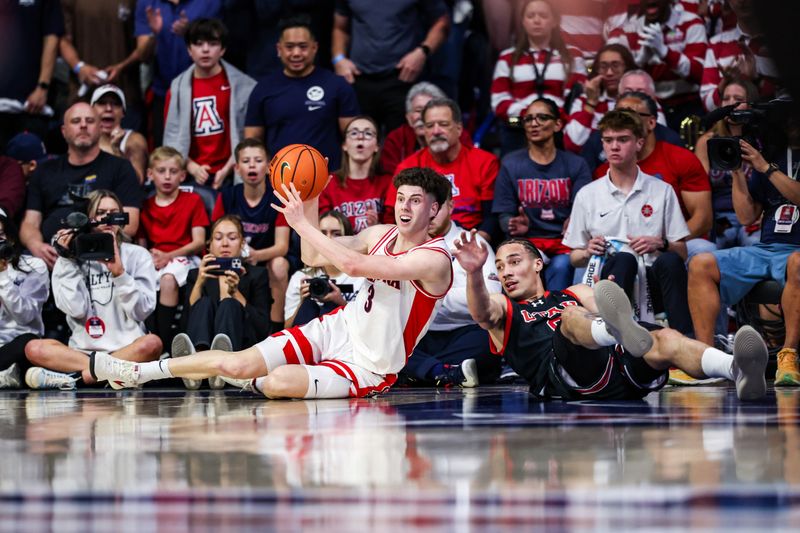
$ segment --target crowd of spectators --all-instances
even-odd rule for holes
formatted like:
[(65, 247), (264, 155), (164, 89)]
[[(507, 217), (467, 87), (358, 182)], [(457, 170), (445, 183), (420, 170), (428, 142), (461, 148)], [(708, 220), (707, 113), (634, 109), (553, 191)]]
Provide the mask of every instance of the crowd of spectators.
[[(349, 236), (377, 223), (395, 223), (393, 176), (407, 167), (431, 167), (452, 182), (452, 195), (431, 224), (431, 236), (444, 235), (450, 247), (461, 230), (473, 230), (491, 248), (510, 238), (525, 239), (543, 253), (545, 287), (553, 291), (610, 277), (625, 289), (640, 319), (665, 321), (683, 334), (722, 347), (732, 324), (730, 311), (759, 281), (772, 280), (784, 288), (778, 309), (785, 323), (785, 338), (768, 340), (780, 346), (776, 384), (800, 386), (797, 351), (800, 340), (800, 125), (786, 118), (755, 129), (744, 116), (756, 104), (785, 96), (751, 0), (400, 0), (377, 3), (361, 0), (119, 0), (18, 0), (2, 7), (0, 82), (0, 386), (73, 387), (76, 382), (93, 383), (86, 355), (96, 350), (134, 361), (150, 361), (170, 352), (173, 341), (208, 348), (223, 333), (237, 351), (281, 329), (304, 323), (353, 299), (361, 283), (331, 267), (308, 269), (300, 262), (298, 240), (272, 204), (279, 204), (268, 179), (269, 157), (290, 143), (308, 143), (325, 154), (332, 177), (320, 198), (320, 228), (330, 236)], [(413, 354), (402, 381), (469, 386), (513, 375), (489, 351), (488, 335), (470, 319), (466, 304), (465, 275), (454, 262), (454, 284), (434, 325)], [(628, 110), (640, 126), (629, 140), (597, 131), (603, 117), (613, 109)], [(609, 171), (626, 146), (635, 146), (640, 176), (628, 182)], [(87, 260), (84, 234), (111, 234), (113, 253)], [(484, 270), (490, 292), (509, 290), (489, 259)], [(720, 163), (720, 137), (733, 140), (735, 164)], [(127, 220), (111, 224), (109, 215), (123, 213)], [(717, 118), (707, 125), (701, 118), (713, 111)]]

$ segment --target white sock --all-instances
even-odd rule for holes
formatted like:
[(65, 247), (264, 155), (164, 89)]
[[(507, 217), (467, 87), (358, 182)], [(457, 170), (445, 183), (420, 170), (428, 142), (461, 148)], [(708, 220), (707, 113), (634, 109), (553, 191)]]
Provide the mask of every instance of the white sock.
[(720, 377), (735, 381), (732, 368), (733, 356), (718, 349), (709, 347), (703, 353), (701, 357), (701, 367), (704, 374), (709, 377)]
[(593, 339), (597, 345), (602, 347), (607, 346), (612, 346), (618, 344), (618, 342), (608, 331), (603, 320), (601, 319), (594, 319), (591, 324), (591, 334)]
[(263, 387), (266, 376), (261, 377), (257, 378), (253, 381), (253, 386), (256, 392), (263, 394)]
[(142, 383), (153, 380), (165, 379), (174, 377), (169, 368), (169, 360), (167, 359), (143, 363), (139, 363), (139, 369), (140, 375), (139, 382)]

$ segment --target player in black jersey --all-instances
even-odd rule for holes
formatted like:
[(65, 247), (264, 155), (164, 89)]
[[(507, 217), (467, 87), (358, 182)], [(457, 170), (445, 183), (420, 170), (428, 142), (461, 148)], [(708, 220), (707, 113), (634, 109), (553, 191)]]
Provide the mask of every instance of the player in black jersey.
[(467, 273), (467, 290), (469, 310), (474, 320), (489, 332), (492, 351), (505, 356), (512, 368), (530, 384), (531, 393), (540, 398), (585, 399), (640, 399), (665, 385), (670, 367), (678, 367), (695, 378), (722, 377), (735, 381), (738, 398), (745, 400), (759, 399), (767, 392), (764, 371), (767, 360), (767, 346), (753, 327), (745, 326), (736, 333), (733, 356), (684, 336), (675, 330), (633, 321), (631, 305), (623, 290), (611, 280), (599, 281), (593, 289), (586, 285), (575, 285), (563, 291), (544, 291), (541, 274), (544, 265), (538, 250), (525, 239), (512, 239), (500, 244), (496, 253), (496, 265), (505, 294), (490, 294), (485, 287), (481, 269), (488, 256), (487, 251), (474, 237), (474, 232), (463, 234), (456, 244), (455, 256)]

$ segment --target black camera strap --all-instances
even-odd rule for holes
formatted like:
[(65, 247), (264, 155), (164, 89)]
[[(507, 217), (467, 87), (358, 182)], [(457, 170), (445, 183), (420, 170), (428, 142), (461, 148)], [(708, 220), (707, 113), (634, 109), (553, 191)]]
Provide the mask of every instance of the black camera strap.
[(85, 281), (89, 296), (91, 316), (97, 316), (95, 303), (102, 306), (108, 305), (113, 299), (114, 284), (111, 280), (111, 288), (109, 298), (104, 302), (96, 301), (92, 292), (91, 274), (92, 276), (91, 261), (78, 261), (79, 267), (84, 275)]
[(538, 98), (543, 98), (546, 81), (545, 76), (552, 57), (552, 50), (547, 49), (545, 56), (545, 60), (541, 71), (537, 70), (536, 51), (528, 51), (532, 61), (531, 65), (535, 76), (535, 84)]

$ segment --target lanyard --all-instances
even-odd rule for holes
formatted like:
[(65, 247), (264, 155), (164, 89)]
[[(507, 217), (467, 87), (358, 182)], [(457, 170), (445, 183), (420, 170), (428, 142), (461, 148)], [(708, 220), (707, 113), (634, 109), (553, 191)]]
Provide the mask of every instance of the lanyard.
[(547, 50), (543, 67), (540, 73), (536, 65), (536, 57), (535, 52), (528, 50), (532, 61), (531, 65), (535, 76), (536, 89), (538, 97), (540, 98), (544, 95), (545, 79), (546, 72), (552, 57), (552, 50)]
[[(92, 293), (92, 288), (91, 278), (92, 274), (91, 261), (81, 262), (81, 269), (85, 274), (85, 279), (86, 285), (89, 295), (89, 300), (91, 309), (91, 316), (97, 316), (95, 304), (96, 303), (102, 306), (108, 305), (113, 300), (114, 284), (110, 276), (110, 270), (109, 273), (109, 281), (111, 284), (110, 294), (108, 300), (104, 302), (96, 301)], [(101, 272), (97, 275), (103, 275), (103, 271), (101, 268)]]

